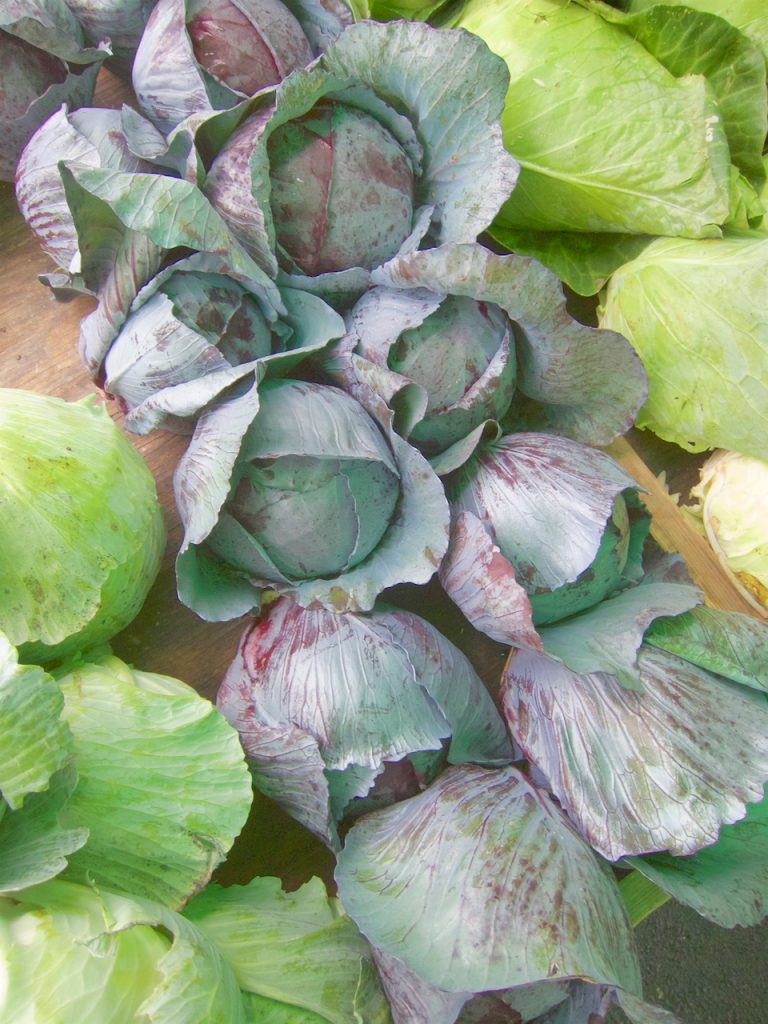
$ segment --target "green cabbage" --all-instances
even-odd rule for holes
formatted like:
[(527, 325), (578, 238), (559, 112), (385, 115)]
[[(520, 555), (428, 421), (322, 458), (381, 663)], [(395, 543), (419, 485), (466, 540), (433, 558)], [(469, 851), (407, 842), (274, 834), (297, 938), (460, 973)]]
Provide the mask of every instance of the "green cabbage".
[[(722, 0), (664, 0), (665, 5), (679, 5), (720, 16), (742, 31), (760, 47), (768, 60), (768, 6), (764, 0), (730, 0), (726, 3)], [(628, 9), (632, 12), (643, 11), (658, 4), (659, 0), (629, 0)]]
[(0, 961), (7, 970), (7, 982), (0, 994), (0, 1012), (5, 1020), (80, 1021), (84, 1024), (129, 1024), (138, 1020), (163, 1024), (244, 1023), (242, 998), (231, 968), (206, 938), (179, 915), (153, 902), (133, 899), (75, 883), (54, 880), (0, 899)]
[(637, 258), (621, 267), (610, 280), (600, 314), (600, 326), (620, 332), (631, 342), (643, 362), (649, 381), (648, 399), (638, 415), (637, 424), (691, 451), (720, 447), (765, 459), (768, 451), (768, 334), (766, 330), (765, 297), (768, 292), (768, 236), (746, 233), (737, 237), (703, 240), (657, 239)]
[(144, 462), (94, 396), (75, 404), (18, 390), (0, 389), (0, 627), (20, 650), (21, 661), (43, 664), (109, 640), (136, 616), (157, 573), (165, 542), (165, 528), (152, 477)]
[(760, 614), (768, 616), (768, 462), (733, 452), (719, 451), (702, 466), (700, 482), (690, 493), (701, 501), (699, 505), (688, 509), (707, 536), (725, 571), (746, 599)]
[(277, 878), (254, 878), (248, 885), (226, 888), (209, 884), (181, 915), (150, 899), (121, 895), (104, 889), (55, 879), (0, 899), (0, 1017), (4, 1021), (77, 1021), (88, 1024), (279, 1024), (390, 1024), (391, 1016), (372, 961), (372, 952), (336, 899), (328, 898), (323, 883), (316, 877), (295, 892), (284, 893)]
[(703, 77), (695, 74), (677, 78), (629, 32), (569, 0), (504, 0), (490, 5), (483, 0), (469, 0), (458, 18), (460, 26), (484, 38), (507, 63), (512, 76), (501, 121), (505, 145), (522, 165), (518, 184), (502, 209), (497, 223), (512, 229), (678, 235), (715, 237), (728, 212), (729, 151), (716, 105)]
[(14, 649), (0, 632), (0, 733), (4, 741), (0, 756), (0, 893), (14, 893), (55, 876), (179, 908), (206, 884), (244, 825), (252, 800), (250, 777), (236, 733), (208, 700), (180, 680), (133, 669), (109, 654), (78, 666), (57, 680), (37, 666), (19, 666)]

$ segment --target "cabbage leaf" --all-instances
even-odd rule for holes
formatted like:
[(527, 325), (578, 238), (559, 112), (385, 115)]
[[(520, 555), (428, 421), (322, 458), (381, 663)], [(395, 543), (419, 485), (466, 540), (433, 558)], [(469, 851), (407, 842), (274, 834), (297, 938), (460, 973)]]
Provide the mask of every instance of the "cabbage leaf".
[(768, 340), (765, 325), (765, 297), (768, 292), (768, 236), (753, 232), (720, 239), (694, 240), (668, 238), (655, 240), (635, 259), (619, 269), (610, 280), (600, 312), (600, 324), (624, 335), (632, 344), (643, 362), (649, 383), (648, 399), (638, 414), (637, 424), (692, 452), (720, 447), (765, 459), (768, 454)]

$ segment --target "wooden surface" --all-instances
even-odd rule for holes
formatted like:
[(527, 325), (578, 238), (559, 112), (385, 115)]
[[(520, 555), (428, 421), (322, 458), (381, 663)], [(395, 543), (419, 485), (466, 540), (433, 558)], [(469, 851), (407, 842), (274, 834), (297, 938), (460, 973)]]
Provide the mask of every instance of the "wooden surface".
[[(74, 400), (94, 392), (94, 387), (75, 352), (80, 320), (92, 307), (90, 299), (80, 297), (65, 303), (55, 301), (36, 275), (53, 269), (17, 211), (12, 187), (4, 182), (0, 186), (0, 219), (3, 257), (0, 278), (0, 384)], [(212, 700), (246, 623), (242, 620), (223, 624), (205, 624), (176, 600), (173, 561), (182, 535), (172, 496), (172, 474), (186, 438), (158, 431), (146, 439), (129, 435), (154, 474), (168, 527), (168, 545), (159, 577), (138, 619), (112, 643), (115, 654), (142, 669), (177, 676)], [(328, 875), (330, 856), (302, 830), (266, 800), (257, 798), (249, 825), (222, 874), (223, 880), (243, 880), (255, 873), (277, 874), (292, 886), (316, 871)], [(716, 606), (744, 610), (744, 602), (729, 583), (703, 541), (689, 528), (637, 452), (622, 438), (610, 451), (648, 492), (647, 500), (659, 529), (686, 555), (694, 575)], [(508, 650), (475, 632), (433, 583), (427, 588), (403, 586), (387, 596), (430, 619), (464, 649), (489, 688), (495, 693)], [(103, 72), (96, 101), (109, 106), (127, 94), (122, 84)], [(689, 487), (696, 468), (689, 457), (682, 460), (669, 483)], [(121, 417), (115, 403), (108, 403), (109, 411), (118, 422)]]

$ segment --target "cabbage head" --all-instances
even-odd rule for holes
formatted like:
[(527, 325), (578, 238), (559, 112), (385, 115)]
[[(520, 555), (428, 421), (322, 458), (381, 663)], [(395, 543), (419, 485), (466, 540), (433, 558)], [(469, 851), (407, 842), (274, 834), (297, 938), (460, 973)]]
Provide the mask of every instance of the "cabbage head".
[(0, 388), (0, 626), (25, 662), (46, 663), (109, 640), (135, 618), (157, 573), (165, 543), (165, 527), (152, 476), (138, 453), (128, 442), (94, 395), (76, 403), (18, 390)]
[(719, 447), (766, 459), (768, 452), (768, 334), (766, 330), (765, 297), (768, 284), (768, 238), (764, 234), (748, 233), (730, 238), (705, 240), (659, 239), (614, 274), (608, 286), (600, 316), (600, 325), (623, 334), (633, 345), (648, 375), (649, 396), (637, 419), (637, 425), (694, 452)]
[(705, 533), (724, 570), (741, 593), (759, 614), (768, 617), (768, 461), (722, 450), (715, 453), (701, 468), (699, 484), (691, 490), (691, 495), (699, 499), (699, 505), (684, 509), (694, 517), (695, 524)]

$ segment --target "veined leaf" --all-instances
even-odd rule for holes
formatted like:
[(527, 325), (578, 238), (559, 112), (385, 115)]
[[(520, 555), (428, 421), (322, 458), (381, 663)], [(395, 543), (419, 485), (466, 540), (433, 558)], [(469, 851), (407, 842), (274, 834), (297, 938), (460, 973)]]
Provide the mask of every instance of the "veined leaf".
[(704, 917), (723, 927), (749, 926), (761, 923), (768, 914), (768, 797), (764, 796), (759, 803), (750, 805), (743, 820), (721, 827), (716, 843), (689, 856), (677, 857), (666, 854), (627, 858), (625, 862), (678, 901), (691, 907)]
[[(336, 900), (329, 898), (321, 881), (316, 877), (295, 892), (284, 893), (277, 878), (256, 878), (247, 885), (224, 888), (209, 886), (187, 906), (184, 914), (226, 958), (243, 990), (310, 1012), (329, 1024), (359, 1024), (355, 1004), (364, 964), (371, 961), (369, 947)], [(388, 1007), (374, 973), (366, 988), (368, 1001), (364, 1008), (366, 1024), (388, 1024)]]
[(223, 859), (243, 825), (251, 803), (250, 779), (236, 734), (210, 704), (182, 682), (168, 677), (133, 671), (116, 658), (106, 658), (97, 663), (81, 665), (59, 681), (65, 700), (63, 718), (73, 733), (78, 784), (66, 807), (66, 822), (89, 831), (88, 844), (70, 857), (66, 877), (74, 881), (94, 881), (102, 887), (178, 907), (208, 881), (214, 868)]
[(530, 759), (544, 772), (555, 795), (590, 843), (610, 861), (625, 855), (664, 850), (687, 855), (715, 842), (721, 825), (737, 821), (746, 813), (746, 804), (760, 799), (768, 772), (768, 705), (764, 694), (725, 681), (678, 658), (647, 646), (637, 656), (641, 691), (624, 689), (613, 676), (602, 672), (578, 675), (554, 660), (526, 651), (515, 653), (508, 665), (501, 698), (511, 731)]
[(448, 769), (424, 794), (367, 816), (350, 829), (335, 874), (344, 907), (371, 941), (436, 987), (455, 992), (495, 990), (548, 978), (577, 976), (638, 990), (639, 981), (630, 928), (612, 875), (570, 827), (555, 804), (529, 784), (514, 767), (492, 770), (466, 765)]

